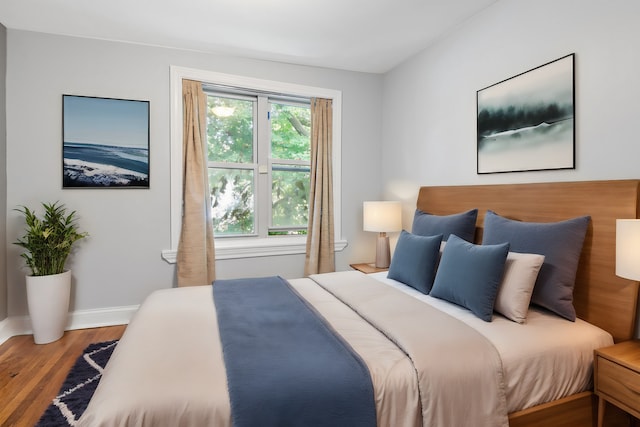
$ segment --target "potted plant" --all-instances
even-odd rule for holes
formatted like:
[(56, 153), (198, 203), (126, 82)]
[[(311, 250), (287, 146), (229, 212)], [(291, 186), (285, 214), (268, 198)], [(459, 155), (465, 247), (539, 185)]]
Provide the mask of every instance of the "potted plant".
[(43, 344), (55, 341), (62, 337), (67, 320), (71, 282), (71, 271), (65, 269), (65, 264), (75, 242), (87, 236), (87, 232), (79, 232), (74, 211), (67, 215), (65, 205), (56, 203), (42, 203), (44, 210), (44, 218), (39, 218), (34, 211), (23, 205), (17, 211), (23, 214), (26, 224), (26, 234), (13, 243), (26, 249), (21, 255), (31, 273), (26, 278), (28, 308), (32, 324), (35, 344)]

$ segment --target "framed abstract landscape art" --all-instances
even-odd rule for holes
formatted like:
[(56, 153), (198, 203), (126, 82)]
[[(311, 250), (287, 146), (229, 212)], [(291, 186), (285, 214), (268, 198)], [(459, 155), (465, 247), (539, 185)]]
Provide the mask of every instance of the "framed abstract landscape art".
[(477, 174), (508, 172), (563, 169), (575, 169), (575, 114), (574, 53), (493, 85), (477, 91)]
[(149, 188), (149, 101), (144, 101), (69, 95), (63, 95), (63, 188)]

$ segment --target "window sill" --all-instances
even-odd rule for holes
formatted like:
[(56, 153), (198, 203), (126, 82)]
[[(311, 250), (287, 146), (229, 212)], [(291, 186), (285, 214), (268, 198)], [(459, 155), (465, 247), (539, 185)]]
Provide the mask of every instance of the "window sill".
[[(255, 239), (248, 238), (238, 239), (216, 239), (215, 244), (216, 260), (236, 259), (268, 256), (287, 255), (302, 254), (306, 253), (306, 236), (302, 237), (282, 237)], [(162, 250), (162, 258), (167, 262), (171, 264), (176, 263), (177, 249)], [(335, 242), (335, 252), (341, 252), (349, 243), (345, 240), (340, 240)]]

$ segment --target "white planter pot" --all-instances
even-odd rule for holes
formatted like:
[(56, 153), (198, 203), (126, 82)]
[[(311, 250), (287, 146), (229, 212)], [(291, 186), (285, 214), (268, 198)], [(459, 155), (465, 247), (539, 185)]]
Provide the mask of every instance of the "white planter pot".
[(62, 337), (67, 321), (69, 305), (71, 281), (71, 271), (66, 271), (60, 274), (44, 276), (26, 276), (26, 280), (28, 307), (33, 330), (34, 340), (36, 344), (44, 344), (58, 340)]

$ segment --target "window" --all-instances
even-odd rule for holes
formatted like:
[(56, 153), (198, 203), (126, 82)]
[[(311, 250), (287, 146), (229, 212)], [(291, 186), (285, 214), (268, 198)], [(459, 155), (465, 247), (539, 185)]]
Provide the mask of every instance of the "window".
[(310, 114), (309, 99), (299, 99), (262, 95), (247, 96), (245, 91), (241, 93), (217, 91), (215, 87), (206, 87), (208, 102), (207, 115), (208, 163), (215, 237), (262, 236), (306, 234), (308, 218), (308, 198), (310, 179)]
[[(256, 98), (256, 109), (262, 95), (277, 107), (296, 108), (305, 105), (303, 101), (315, 97), (333, 99), (333, 166), (335, 251), (342, 251), (348, 243), (342, 238), (341, 219), (341, 91), (288, 83), (172, 66), (170, 79), (171, 85), (171, 193), (170, 213), (171, 233), (171, 248), (162, 251), (162, 256), (168, 263), (175, 263), (176, 253), (180, 235), (182, 211), (182, 79), (201, 81), (206, 88), (227, 88), (219, 94), (240, 101)], [(216, 259), (220, 260), (238, 258), (280, 255), (303, 254), (306, 249), (306, 236), (294, 234), (307, 227), (301, 227), (300, 219), (304, 217), (297, 208), (300, 204), (290, 203), (284, 192), (279, 193), (281, 198), (261, 200), (260, 192), (256, 192), (254, 208), (258, 208), (254, 213), (255, 228), (251, 234), (243, 232), (222, 237), (216, 231)], [(267, 164), (266, 175), (260, 163), (254, 160), (255, 164), (250, 168), (242, 162), (224, 162), (223, 168), (237, 169), (240, 180), (249, 181), (253, 186), (260, 184), (260, 180), (271, 175), (271, 179), (292, 179), (307, 173), (308, 159), (287, 158), (279, 154), (277, 130), (271, 141), (272, 159)], [(228, 88), (244, 88), (244, 93), (236, 91), (232, 97)], [(254, 123), (254, 134), (265, 126)], [(269, 94), (289, 94), (293, 97), (274, 96)], [(299, 191), (299, 187), (291, 186), (289, 192)], [(259, 149), (258, 141), (253, 142), (255, 150)], [(282, 215), (278, 214), (280, 206), (284, 210)], [(258, 209), (265, 204), (268, 209)], [(256, 150), (252, 155), (258, 155)], [(300, 193), (307, 194), (308, 190)]]

